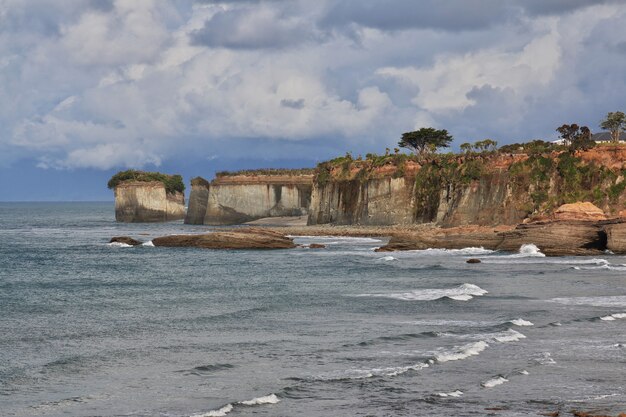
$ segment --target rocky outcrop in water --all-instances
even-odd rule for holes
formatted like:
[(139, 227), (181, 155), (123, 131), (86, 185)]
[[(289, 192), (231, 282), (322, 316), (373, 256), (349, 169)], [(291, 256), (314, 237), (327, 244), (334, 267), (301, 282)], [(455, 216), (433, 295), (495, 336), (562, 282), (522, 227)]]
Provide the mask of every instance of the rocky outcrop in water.
[(114, 237), (110, 239), (109, 243), (120, 243), (132, 246), (137, 246), (142, 244), (142, 242), (130, 237), (126, 236), (120, 236), (118, 237)]
[(151, 242), (157, 247), (193, 247), (209, 249), (288, 249), (296, 247), (292, 239), (280, 233), (264, 229), (254, 228), (244, 228), (232, 230), (211, 232), (213, 233), (191, 235), (174, 235), (155, 238)]
[(201, 183), (196, 179), (196, 184), (192, 183), (188, 214), (185, 222), (191, 224), (222, 225), (240, 224), (262, 218), (288, 216), (307, 216), (310, 203), (313, 175), (293, 175), (227, 175), (219, 176), (209, 183), (205, 181)]
[[(607, 219), (602, 210), (590, 204), (567, 204), (559, 208), (554, 215), (543, 220), (521, 224), (510, 230), (501, 230), (486, 227), (478, 228), (465, 228), (461, 227), (445, 229), (438, 228), (418, 234), (399, 234), (392, 237), (388, 244), (377, 250), (382, 252), (400, 250), (418, 250), (430, 248), (457, 249), (468, 247), (481, 247), (492, 250), (517, 251), (524, 245), (535, 244), (544, 255), (553, 256), (598, 255), (608, 249), (616, 253), (626, 253), (626, 222), (622, 219)], [(598, 220), (580, 220), (581, 217), (587, 218), (590, 216)]]
[(180, 192), (167, 193), (164, 183), (156, 181), (149, 182), (141, 181), (127, 181), (119, 184), (114, 188), (115, 200), (115, 213), (116, 221), (121, 222), (163, 222), (183, 219), (185, 215), (184, 198), (184, 194)]

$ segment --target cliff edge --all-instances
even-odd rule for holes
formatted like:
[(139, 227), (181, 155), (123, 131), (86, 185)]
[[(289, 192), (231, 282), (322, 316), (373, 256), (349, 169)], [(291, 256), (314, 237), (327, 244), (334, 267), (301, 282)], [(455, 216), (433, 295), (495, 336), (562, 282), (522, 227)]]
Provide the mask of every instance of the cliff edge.
[(185, 222), (189, 224), (222, 225), (240, 224), (266, 217), (299, 216), (307, 216), (309, 208), (313, 183), (313, 174), (308, 170), (279, 170), (275, 172), (253, 171), (237, 173), (218, 173), (217, 177), (209, 183), (201, 178), (197, 178), (192, 181), (192, 188), (189, 201), (189, 209)]
[(184, 187), (181, 176), (130, 170), (121, 172), (112, 177), (108, 186), (114, 190), (115, 200), (115, 216), (117, 222), (163, 222), (183, 219), (185, 215)]

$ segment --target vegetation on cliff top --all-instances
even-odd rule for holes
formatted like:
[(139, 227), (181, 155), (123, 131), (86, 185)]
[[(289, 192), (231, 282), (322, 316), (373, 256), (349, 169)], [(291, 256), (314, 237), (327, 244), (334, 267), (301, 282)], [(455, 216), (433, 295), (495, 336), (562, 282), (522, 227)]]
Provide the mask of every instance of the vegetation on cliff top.
[(251, 169), (232, 171), (220, 171), (215, 174), (216, 178), (222, 177), (235, 176), (290, 176), (315, 175), (315, 168), (286, 169), (284, 168), (263, 168), (261, 169)]
[(167, 193), (172, 194), (176, 192), (184, 192), (185, 186), (181, 175), (169, 175), (156, 172), (148, 172), (130, 169), (131, 170), (121, 171), (116, 174), (109, 180), (107, 185), (109, 189), (113, 189), (122, 183), (135, 181), (144, 182), (160, 182), (164, 184)]
[(210, 182), (205, 179), (199, 176), (192, 179), (191, 180), (191, 185), (194, 186), (203, 186), (207, 188), (210, 186)]

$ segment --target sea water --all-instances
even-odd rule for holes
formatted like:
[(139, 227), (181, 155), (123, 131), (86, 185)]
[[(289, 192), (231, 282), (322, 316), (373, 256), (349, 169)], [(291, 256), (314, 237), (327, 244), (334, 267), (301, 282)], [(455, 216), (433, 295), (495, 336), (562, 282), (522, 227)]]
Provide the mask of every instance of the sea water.
[[(161, 234), (206, 232), (207, 227), (181, 224), (119, 224), (114, 221), (112, 203), (0, 203), (0, 416), (416, 416), (485, 415), (496, 409), (499, 416), (521, 416), (576, 409), (615, 414), (626, 410), (626, 258), (609, 254), (599, 257), (543, 257), (536, 247), (526, 246), (516, 253), (494, 252), (482, 249), (409, 251), (383, 254), (374, 252), (384, 238), (298, 237), (297, 244), (322, 243), (326, 248), (259, 251), (108, 245), (111, 236), (129, 235), (147, 242)], [(469, 257), (482, 259), (481, 264), (466, 264)]]

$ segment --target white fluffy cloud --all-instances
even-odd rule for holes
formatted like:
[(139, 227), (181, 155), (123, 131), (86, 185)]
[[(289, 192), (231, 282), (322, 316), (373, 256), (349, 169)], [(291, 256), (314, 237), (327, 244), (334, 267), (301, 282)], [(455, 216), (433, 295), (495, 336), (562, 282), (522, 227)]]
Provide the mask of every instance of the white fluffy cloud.
[[(290, 143), (288, 155), (297, 158), (328, 157), (327, 153), (353, 150), (356, 154), (393, 146), (401, 132), (426, 125), (446, 128), (462, 141), (492, 137), (504, 143), (520, 137), (551, 136), (555, 126), (572, 120), (594, 127), (605, 112), (620, 109), (626, 88), (623, 74), (626, 70), (626, 11), (616, 2), (570, 3), (546, 9), (539, 4), (510, 0), (486, 10), (479, 2), (458, 4), (456, 11), (431, 1), (420, 3), (396, 0), (397, 9), (383, 8), (381, 2), (299, 1), (210, 1), (183, 5), (153, 0), (96, 2), (40, 0), (37, 7), (18, 0), (0, 0), (0, 164), (33, 157), (45, 168), (106, 168), (154, 166), (173, 157), (204, 158), (210, 155), (235, 155), (247, 152), (237, 146), (256, 142), (255, 152), (285, 155), (274, 147)], [(431, 19), (406, 19), (404, 15), (427, 9)], [(316, 143), (320, 143), (320, 155), (310, 155)]]

